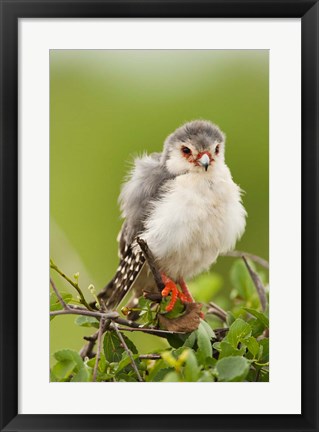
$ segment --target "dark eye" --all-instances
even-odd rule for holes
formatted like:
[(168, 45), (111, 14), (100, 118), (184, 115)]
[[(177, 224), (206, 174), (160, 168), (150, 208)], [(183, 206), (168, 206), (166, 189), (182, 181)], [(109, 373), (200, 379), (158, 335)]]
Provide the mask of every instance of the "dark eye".
[(182, 152), (185, 154), (190, 154), (191, 152), (191, 150), (187, 147), (183, 146), (185, 147), (182, 147)]
[(215, 153), (216, 155), (219, 154), (220, 146), (219, 144), (218, 144), (215, 149)]

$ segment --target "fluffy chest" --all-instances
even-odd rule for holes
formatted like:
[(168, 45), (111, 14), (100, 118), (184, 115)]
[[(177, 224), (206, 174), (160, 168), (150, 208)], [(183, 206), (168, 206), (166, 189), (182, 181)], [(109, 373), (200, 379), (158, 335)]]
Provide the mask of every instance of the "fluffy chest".
[(190, 277), (208, 268), (215, 260), (219, 252), (225, 248), (225, 234), (232, 210), (232, 205), (239, 203), (240, 198), (237, 186), (231, 181), (224, 181), (217, 185), (207, 176), (187, 174), (170, 181), (165, 192), (160, 200), (155, 202), (151, 213), (146, 223), (146, 230), (143, 236), (157, 259), (162, 270), (174, 278), (183, 277)]

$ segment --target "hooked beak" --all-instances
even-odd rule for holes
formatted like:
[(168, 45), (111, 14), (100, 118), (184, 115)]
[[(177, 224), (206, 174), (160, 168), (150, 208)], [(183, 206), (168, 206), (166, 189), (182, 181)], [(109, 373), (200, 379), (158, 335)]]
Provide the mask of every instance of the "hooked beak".
[(198, 160), (198, 161), (205, 169), (206, 172), (210, 163), (210, 159), (208, 155), (205, 152)]

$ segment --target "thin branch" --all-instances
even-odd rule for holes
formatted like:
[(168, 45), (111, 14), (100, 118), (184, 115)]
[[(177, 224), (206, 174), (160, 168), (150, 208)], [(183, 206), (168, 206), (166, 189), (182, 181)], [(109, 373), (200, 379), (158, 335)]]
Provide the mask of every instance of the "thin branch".
[(118, 327), (115, 323), (112, 323), (111, 326), (112, 329), (114, 329), (118, 336), (120, 340), (123, 347), (127, 353), (131, 361), (132, 366), (135, 371), (138, 378), (138, 381), (143, 382), (143, 380), (140, 374), (133, 357), (132, 353), (129, 349)]
[(95, 382), (97, 377), (98, 367), (101, 355), (102, 339), (102, 335), (103, 335), (105, 319), (103, 318), (101, 318), (100, 323), (98, 334), (97, 343), (97, 350), (95, 363), (93, 373), (93, 382)]
[(130, 327), (139, 329), (140, 327), (141, 329), (140, 324), (132, 320), (129, 320), (119, 317), (115, 319), (118, 324), (121, 324)]
[(226, 322), (227, 314), (223, 309), (216, 304), (212, 302), (210, 302), (209, 305), (209, 307), (207, 311), (207, 314), (212, 314), (218, 317), (221, 321)]
[[(135, 331), (147, 333), (163, 337), (165, 337), (165, 335), (185, 335), (188, 333), (182, 332), (170, 331), (166, 330), (154, 329), (139, 327), (141, 328), (136, 328), (126, 327), (128, 328), (123, 327), (119, 327), (119, 330), (124, 331), (133, 332)], [(117, 322), (117, 320), (115, 320), (113, 321)]]
[[(83, 359), (86, 357), (92, 358), (95, 354), (93, 353), (93, 349), (97, 340), (99, 336), (100, 327), (99, 330), (90, 336), (83, 336), (84, 340), (88, 341), (88, 344), (84, 345), (81, 350), (80, 354)], [(101, 318), (101, 320), (104, 320), (102, 335), (103, 335), (105, 331), (109, 328), (111, 321), (112, 320), (108, 319)]]
[(141, 359), (156, 360), (161, 359), (161, 355), (157, 354), (147, 354), (143, 355), (141, 355), (140, 354), (139, 359)]
[(69, 308), (68, 310), (64, 310), (50, 311), (50, 316), (63, 315), (69, 315), (67, 314), (90, 316), (94, 317), (98, 319), (103, 318), (112, 320), (117, 318), (119, 315), (117, 312), (113, 311), (105, 313), (103, 313), (96, 311), (91, 311), (83, 309), (81, 309)]
[(88, 337), (86, 336), (82, 337), (89, 342), (87, 344), (83, 346), (79, 353), (83, 360), (86, 357), (90, 358), (94, 357), (93, 350), (94, 347), (97, 339), (98, 337), (99, 331), (95, 332), (93, 335)]
[(163, 283), (161, 275), (156, 266), (154, 257), (146, 242), (140, 238), (138, 237), (137, 236), (136, 240), (139, 245), (148, 264), (152, 273), (160, 295), (165, 286), (165, 284)]
[(214, 331), (216, 338), (217, 341), (221, 341), (225, 336), (226, 334), (229, 330), (229, 328), (216, 328), (218, 329), (214, 329)]
[(245, 256), (241, 256), (247, 268), (249, 273), (258, 293), (260, 301), (262, 308), (263, 311), (265, 311), (267, 306), (267, 299), (265, 289), (257, 273), (252, 269), (247, 260)]
[(223, 255), (223, 256), (236, 257), (241, 258), (244, 256), (245, 256), (249, 259), (257, 263), (263, 267), (267, 269), (269, 269), (269, 262), (264, 259), (256, 255), (249, 253), (248, 253), (241, 251), (231, 251)]
[(89, 304), (87, 303), (85, 298), (78, 284), (68, 277), (65, 273), (61, 271), (58, 267), (53, 261), (54, 260), (50, 259), (50, 267), (54, 270), (59, 274), (68, 282), (75, 288), (79, 295), (81, 300), (81, 303), (89, 310), (93, 310)]
[(50, 283), (60, 303), (64, 310), (68, 310), (69, 308), (68, 306), (63, 299), (58, 290), (56, 287), (55, 283), (53, 281), (51, 277), (50, 279)]

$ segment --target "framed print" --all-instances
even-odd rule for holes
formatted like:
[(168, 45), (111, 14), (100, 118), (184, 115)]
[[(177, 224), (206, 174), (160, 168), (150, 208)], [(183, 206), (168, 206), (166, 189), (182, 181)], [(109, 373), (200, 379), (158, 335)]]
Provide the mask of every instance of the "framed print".
[(212, 2), (91, 2), (83, 1), (1, 2), (2, 43), (1, 184), (1, 430), (236, 430), (318, 430), (318, 390), (317, 261), (318, 1), (257, 1)]

